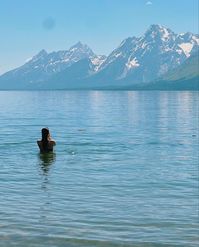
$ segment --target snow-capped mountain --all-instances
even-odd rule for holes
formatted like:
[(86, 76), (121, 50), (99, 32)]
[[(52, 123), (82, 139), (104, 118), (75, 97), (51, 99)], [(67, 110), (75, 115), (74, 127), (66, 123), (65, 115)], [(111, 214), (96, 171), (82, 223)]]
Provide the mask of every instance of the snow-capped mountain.
[(177, 34), (168, 28), (158, 25), (151, 25), (147, 31), (140, 37), (130, 37), (124, 40), (108, 57), (101, 55), (97, 55), (86, 45), (79, 42), (73, 46), (69, 50), (47, 53), (44, 49), (30, 59), (22, 66), (6, 73), (0, 77), (0, 88), (42, 88), (43, 84), (47, 89), (49, 85), (56, 90), (58, 83), (60, 88), (78, 87), (80, 85), (87, 87), (106, 87), (123, 86), (139, 84), (150, 82), (162, 77), (166, 73), (178, 67), (192, 55), (197, 53), (199, 48), (199, 35), (190, 33)]
[[(143, 36), (139, 38), (134, 37), (125, 39), (120, 45), (120, 46), (111, 53), (104, 62), (99, 69), (101, 75), (108, 72), (108, 77), (118, 81), (122, 80), (126, 82), (133, 83), (142, 83), (147, 82), (159, 77), (165, 73), (181, 64), (192, 54), (198, 50), (199, 44), (199, 36), (190, 33), (180, 34), (176, 34), (171, 30), (160, 25), (151, 25), (149, 29), (145, 32)], [(116, 69), (118, 73), (116, 73)]]
[(93, 72), (97, 71), (98, 67), (99, 67), (106, 57), (102, 55), (102, 56), (94, 54), (92, 50), (86, 45), (79, 42), (73, 46), (69, 50), (63, 51), (65, 50), (54, 52), (48, 53), (44, 50), (42, 50), (36, 55), (29, 59), (25, 64), (18, 68), (8, 72), (1, 76), (6, 82), (11, 80), (20, 82), (37, 84), (44, 81), (49, 79), (53, 75), (62, 71), (73, 64), (83, 59), (87, 58), (91, 60), (93, 64)]
[(87, 45), (83, 44), (79, 42), (73, 46), (68, 50), (66, 50), (48, 53), (44, 50), (41, 51), (23, 66), (27, 69), (29, 67), (32, 69), (42, 68), (43, 71), (48, 74), (53, 74), (61, 71), (72, 64), (82, 59), (88, 58), (92, 59), (96, 57), (97, 57), (93, 52)]

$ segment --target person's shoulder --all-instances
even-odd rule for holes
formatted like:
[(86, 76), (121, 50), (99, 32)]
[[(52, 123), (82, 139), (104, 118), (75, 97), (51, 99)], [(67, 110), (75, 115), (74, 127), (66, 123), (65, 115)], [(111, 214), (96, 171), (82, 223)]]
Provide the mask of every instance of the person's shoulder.
[(52, 145), (56, 145), (56, 144), (55, 140), (52, 140), (51, 138), (50, 142)]
[(37, 140), (37, 144), (41, 144), (41, 140)]

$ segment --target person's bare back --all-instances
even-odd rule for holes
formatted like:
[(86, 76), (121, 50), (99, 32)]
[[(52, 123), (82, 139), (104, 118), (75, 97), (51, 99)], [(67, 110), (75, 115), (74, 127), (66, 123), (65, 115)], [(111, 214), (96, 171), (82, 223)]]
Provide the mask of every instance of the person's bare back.
[(57, 144), (56, 143), (53, 139), (51, 139), (49, 130), (47, 129), (49, 128), (43, 128), (42, 131), (42, 139), (37, 141), (38, 147), (39, 145), (40, 152), (44, 153), (45, 152), (51, 152), (53, 151), (53, 147)]
[(41, 152), (48, 152), (53, 151), (53, 148), (56, 144), (56, 142), (52, 140), (48, 142), (47, 149), (47, 150), (44, 149), (43, 144), (41, 140), (38, 140), (37, 143), (39, 147)]

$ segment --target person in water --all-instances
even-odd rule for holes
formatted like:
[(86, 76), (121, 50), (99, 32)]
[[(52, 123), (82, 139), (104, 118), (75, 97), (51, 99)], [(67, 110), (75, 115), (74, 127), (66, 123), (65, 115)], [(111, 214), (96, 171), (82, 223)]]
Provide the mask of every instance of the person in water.
[(38, 146), (39, 146), (41, 154), (42, 153), (46, 153), (51, 152), (53, 151), (53, 147), (57, 144), (56, 143), (53, 139), (51, 139), (50, 133), (48, 128), (42, 128), (41, 132), (42, 136), (42, 139), (37, 141)]

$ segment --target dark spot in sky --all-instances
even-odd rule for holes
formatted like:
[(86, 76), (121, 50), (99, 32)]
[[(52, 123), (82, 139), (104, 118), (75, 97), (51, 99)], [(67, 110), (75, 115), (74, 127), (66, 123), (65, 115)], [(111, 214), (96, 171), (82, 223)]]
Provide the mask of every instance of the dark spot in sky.
[(55, 26), (55, 22), (54, 18), (50, 17), (49, 17), (45, 19), (42, 24), (43, 28), (47, 30), (52, 30)]

